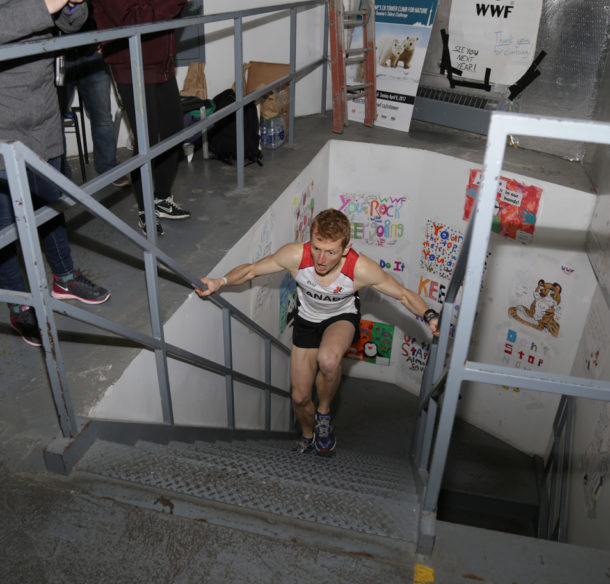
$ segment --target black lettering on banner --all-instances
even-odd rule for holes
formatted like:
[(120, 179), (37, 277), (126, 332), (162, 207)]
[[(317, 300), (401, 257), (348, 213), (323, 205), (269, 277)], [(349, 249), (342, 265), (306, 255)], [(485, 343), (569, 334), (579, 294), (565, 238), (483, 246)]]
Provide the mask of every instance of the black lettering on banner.
[(487, 4), (477, 3), (476, 6), (477, 16), (487, 16), (488, 12), (491, 17), (496, 17), (500, 18), (504, 12), (504, 18), (508, 18), (514, 7), (512, 6), (505, 6), (494, 4)]
[(415, 96), (401, 94), (384, 91), (377, 90), (376, 95), (377, 99), (385, 100), (405, 104), (414, 104)]

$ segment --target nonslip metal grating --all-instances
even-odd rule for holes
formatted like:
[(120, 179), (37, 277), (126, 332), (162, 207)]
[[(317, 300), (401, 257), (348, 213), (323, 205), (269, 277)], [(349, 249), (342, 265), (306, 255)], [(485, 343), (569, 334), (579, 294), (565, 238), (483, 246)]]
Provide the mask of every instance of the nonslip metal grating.
[(382, 486), (369, 479), (361, 480), (372, 457), (340, 451), (332, 458), (324, 458), (313, 455), (284, 457), (278, 448), (267, 447), (276, 457), (257, 456), (257, 452), (266, 449), (249, 443), (238, 443), (245, 449), (232, 451), (225, 447), (212, 454), (195, 446), (178, 448), (150, 443), (139, 443), (133, 447), (98, 440), (78, 464), (76, 469), (107, 477), (244, 508), (366, 533), (415, 542), (419, 505), (407, 473), (392, 485)]

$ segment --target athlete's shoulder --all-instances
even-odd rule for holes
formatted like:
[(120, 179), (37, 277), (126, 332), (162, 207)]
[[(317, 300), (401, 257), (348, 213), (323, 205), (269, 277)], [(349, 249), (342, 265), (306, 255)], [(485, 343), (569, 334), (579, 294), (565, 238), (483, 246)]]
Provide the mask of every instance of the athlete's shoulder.
[(298, 269), (303, 256), (304, 244), (297, 242), (293, 242), (284, 245), (274, 253), (275, 260), (288, 270), (294, 271)]

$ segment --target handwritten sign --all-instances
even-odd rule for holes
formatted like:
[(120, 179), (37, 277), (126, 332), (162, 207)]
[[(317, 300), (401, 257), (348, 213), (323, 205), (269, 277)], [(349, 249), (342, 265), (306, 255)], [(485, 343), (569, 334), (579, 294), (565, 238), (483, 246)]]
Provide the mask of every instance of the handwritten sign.
[(491, 70), (490, 81), (499, 84), (511, 85), (523, 75), (531, 64), (535, 56), (536, 42), (543, 0), (452, 0), (449, 24), (449, 48), (452, 66), (463, 72), (463, 77), (480, 81), (484, 79), (487, 67)]

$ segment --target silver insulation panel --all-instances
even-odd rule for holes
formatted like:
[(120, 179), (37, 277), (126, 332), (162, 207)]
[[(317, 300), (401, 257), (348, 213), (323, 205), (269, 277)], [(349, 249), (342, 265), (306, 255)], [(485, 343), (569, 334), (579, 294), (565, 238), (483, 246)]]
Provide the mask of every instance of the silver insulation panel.
[[(608, 33), (610, 29), (610, 2), (606, 0), (544, 0), (535, 54), (544, 49), (546, 56), (537, 69), (542, 73), (512, 103), (512, 111), (529, 114), (566, 118), (595, 119), (598, 103), (608, 97), (601, 94), (600, 89), (608, 52)], [(438, 72), (442, 53), (441, 29), (448, 30), (451, 0), (440, 0), (420, 84), (448, 89), (450, 83)], [(568, 141), (553, 141), (532, 137), (518, 138), (519, 146), (559, 156), (574, 161), (582, 161), (585, 154), (585, 144)], [(476, 95), (486, 95), (493, 98), (507, 98), (509, 92), (505, 86), (495, 86), (490, 93), (480, 90), (459, 88), (459, 92), (467, 91)]]

